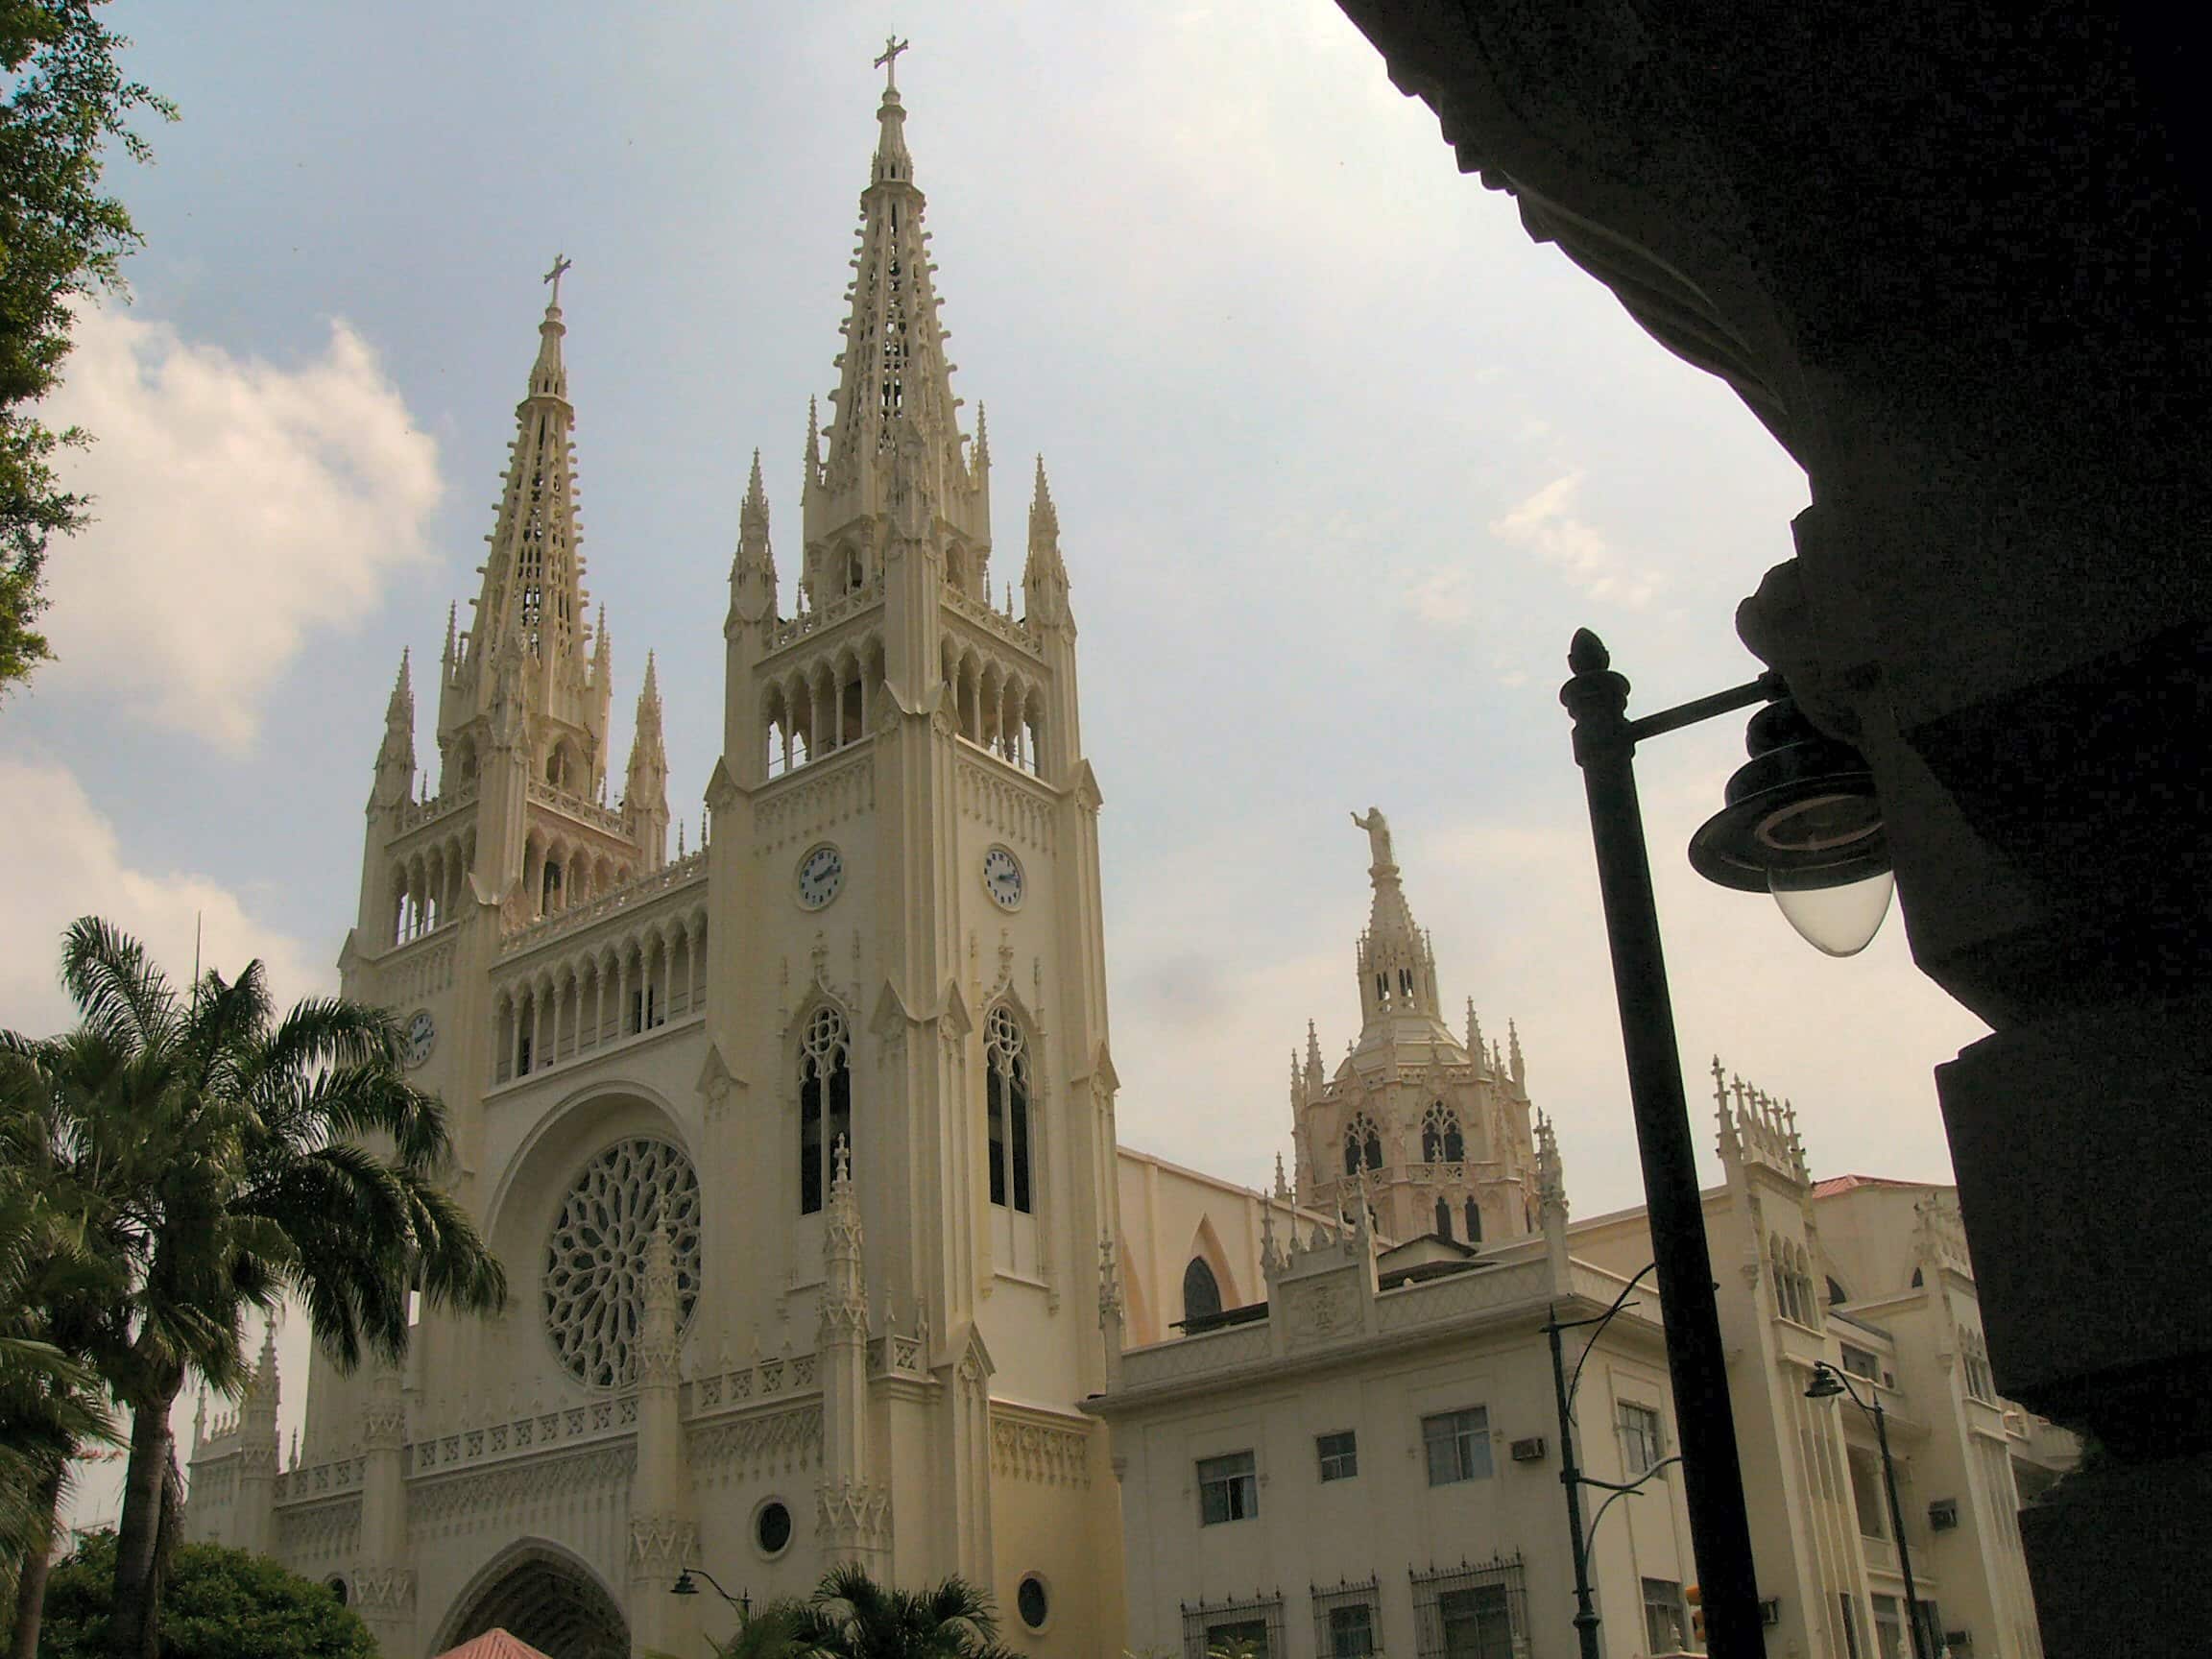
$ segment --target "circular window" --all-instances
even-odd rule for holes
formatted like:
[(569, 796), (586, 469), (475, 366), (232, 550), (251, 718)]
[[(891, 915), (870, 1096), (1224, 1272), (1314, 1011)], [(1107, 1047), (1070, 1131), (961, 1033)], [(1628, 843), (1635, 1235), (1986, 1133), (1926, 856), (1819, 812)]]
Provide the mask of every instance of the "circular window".
[(756, 1543), (761, 1553), (771, 1558), (781, 1555), (789, 1545), (792, 1534), (792, 1519), (788, 1508), (781, 1501), (769, 1500), (756, 1512), (754, 1527)]
[(1018, 1611), (1024, 1625), (1033, 1630), (1043, 1630), (1049, 1617), (1049, 1599), (1046, 1587), (1043, 1579), (1034, 1574), (1022, 1578), (1018, 1588), (1016, 1599)]
[(546, 1327), (556, 1351), (571, 1374), (588, 1385), (608, 1389), (635, 1381), (635, 1344), (639, 1334), (647, 1247), (656, 1225), (664, 1225), (670, 1234), (676, 1266), (679, 1329), (687, 1324), (697, 1299), (699, 1261), (699, 1189), (692, 1164), (679, 1147), (662, 1140), (639, 1138), (617, 1142), (598, 1155), (579, 1173), (563, 1203), (545, 1246), (543, 1291)]

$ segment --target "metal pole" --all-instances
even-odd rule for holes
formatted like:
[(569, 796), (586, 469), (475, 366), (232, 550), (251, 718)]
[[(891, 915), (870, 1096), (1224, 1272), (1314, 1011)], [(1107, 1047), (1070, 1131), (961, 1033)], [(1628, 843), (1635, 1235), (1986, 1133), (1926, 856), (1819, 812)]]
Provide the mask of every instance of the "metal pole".
[(1645, 1185), (1683, 1460), (1687, 1506), (1707, 1616), (1711, 1659), (1765, 1659), (1755, 1569), (1690, 1125), (1633, 767), (1634, 738), (1625, 716), (1628, 686), (1594, 633), (1577, 631), (1569, 658), (1573, 675), (1559, 695), (1575, 721), (1574, 750), (1583, 771)]
[(1886, 1414), (1875, 1388), (1869, 1387), (1874, 1397), (1869, 1410), (1875, 1425), (1883, 1464), (1887, 1493), (1905, 1594), (1914, 1659), (1928, 1659), (1923, 1617), (1917, 1597), (1905, 1532), (1892, 1458), (1886, 1431)]
[(1579, 1645), (1580, 1659), (1602, 1659), (1598, 1637), (1599, 1620), (1595, 1610), (1588, 1575), (1587, 1551), (1580, 1512), (1580, 1473), (1575, 1458), (1570, 1404), (1563, 1359), (1562, 1335), (1554, 1305), (1548, 1309), (1548, 1330), (1557, 1402), (1561, 1449), (1561, 1481), (1566, 1491), (1577, 1610), (1574, 1618)]

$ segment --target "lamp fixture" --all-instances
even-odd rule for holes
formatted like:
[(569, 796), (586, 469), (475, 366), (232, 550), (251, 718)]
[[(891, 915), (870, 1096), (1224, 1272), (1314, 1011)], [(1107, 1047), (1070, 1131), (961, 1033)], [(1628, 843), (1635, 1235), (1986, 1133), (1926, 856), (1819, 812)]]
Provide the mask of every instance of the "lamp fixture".
[(1768, 891), (1797, 932), (1825, 954), (1840, 957), (1855, 954), (1870, 942), (1888, 910), (1895, 884), (1885, 828), (1869, 764), (1856, 748), (1819, 733), (1786, 693), (1760, 709), (1746, 726), (1748, 759), (1725, 786), (1726, 806), (1694, 832), (1688, 852), (1691, 865), (1707, 879), (1738, 891)]

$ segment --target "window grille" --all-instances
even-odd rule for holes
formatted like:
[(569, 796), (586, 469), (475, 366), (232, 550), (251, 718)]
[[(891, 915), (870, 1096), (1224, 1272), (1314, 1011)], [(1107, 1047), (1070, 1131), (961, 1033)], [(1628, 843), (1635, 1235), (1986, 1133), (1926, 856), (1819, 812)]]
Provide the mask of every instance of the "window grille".
[(1854, 1376), (1878, 1382), (1881, 1374), (1879, 1358), (1875, 1354), (1846, 1342), (1839, 1344), (1840, 1368)]
[(823, 1004), (810, 1017), (803, 1039), (800, 1064), (801, 1150), (800, 1192), (803, 1214), (821, 1211), (831, 1174), (830, 1163), (841, 1142), (849, 1146), (852, 1130), (850, 1069), (847, 1023), (838, 1009)]
[(1319, 1479), (1324, 1482), (1353, 1478), (1358, 1475), (1356, 1431), (1347, 1431), (1318, 1436), (1316, 1442), (1319, 1464)]
[(1202, 1527), (1254, 1517), (1257, 1513), (1256, 1459), (1251, 1452), (1245, 1451), (1197, 1461), (1196, 1470), (1199, 1488)]
[(1372, 1576), (1362, 1583), (1344, 1582), (1333, 1590), (1312, 1589), (1311, 1596), (1315, 1628), (1315, 1651), (1320, 1659), (1363, 1659), (1382, 1655), (1379, 1582)]
[(989, 1183), (991, 1203), (1023, 1213), (1032, 1212), (1031, 1135), (1028, 1066), (1022, 1028), (1011, 1010), (1001, 1003), (991, 1010), (986, 1023), (986, 1107), (990, 1157)]
[(1647, 1577), (1641, 1581), (1648, 1649), (1654, 1655), (1681, 1653), (1690, 1650), (1688, 1624), (1682, 1588), (1679, 1582)]
[(1651, 1470), (1664, 1456), (1662, 1421), (1656, 1409), (1635, 1403), (1623, 1402), (1619, 1405), (1619, 1427), (1623, 1446), (1623, 1479), (1633, 1480)]
[(1410, 1573), (1420, 1659), (1514, 1659), (1518, 1645), (1528, 1637), (1524, 1567), (1519, 1552), (1509, 1557), (1502, 1555), (1485, 1564)]
[(1486, 1407), (1477, 1407), (1422, 1418), (1429, 1485), (1436, 1486), (1491, 1477), (1492, 1467)]
[(1216, 1652), (1251, 1654), (1251, 1659), (1285, 1659), (1287, 1649), (1285, 1636), (1283, 1597), (1278, 1593), (1236, 1601), (1183, 1603), (1184, 1659), (1209, 1659)]

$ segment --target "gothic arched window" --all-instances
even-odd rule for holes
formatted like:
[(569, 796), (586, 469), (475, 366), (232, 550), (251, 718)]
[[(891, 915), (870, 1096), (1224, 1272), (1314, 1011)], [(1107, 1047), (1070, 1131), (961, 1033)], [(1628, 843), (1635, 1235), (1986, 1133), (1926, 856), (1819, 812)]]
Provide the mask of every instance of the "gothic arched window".
[(1435, 1202), (1435, 1232), (1438, 1237), (1449, 1239), (1453, 1237), (1451, 1209), (1448, 1200), (1440, 1196)]
[(1361, 1112), (1346, 1128), (1344, 1156), (1346, 1175), (1356, 1175), (1363, 1166), (1368, 1170), (1379, 1171), (1382, 1166), (1382, 1149), (1379, 1129), (1371, 1118)]
[(1423, 1161), (1427, 1163), (1461, 1163), (1465, 1161), (1464, 1136), (1455, 1114), (1441, 1101), (1429, 1107), (1424, 1117), (1422, 1132)]
[(800, 1059), (800, 1193), (802, 1214), (817, 1213), (823, 1209), (830, 1174), (830, 1161), (840, 1142), (850, 1146), (852, 1126), (849, 1046), (846, 1022), (839, 1010), (825, 1004), (813, 1011), (805, 1032)]
[(1218, 1315), (1223, 1310), (1218, 1283), (1212, 1269), (1203, 1258), (1193, 1257), (1187, 1266), (1183, 1282), (1185, 1323)]
[(1469, 1197), (1465, 1202), (1466, 1241), (1470, 1243), (1480, 1243), (1482, 1237), (1480, 1212), (1475, 1199)]
[(1002, 1003), (990, 1011), (986, 1027), (986, 1081), (990, 1201), (1020, 1213), (1032, 1213), (1033, 1203), (1029, 1072), (1022, 1027), (1010, 1009)]

